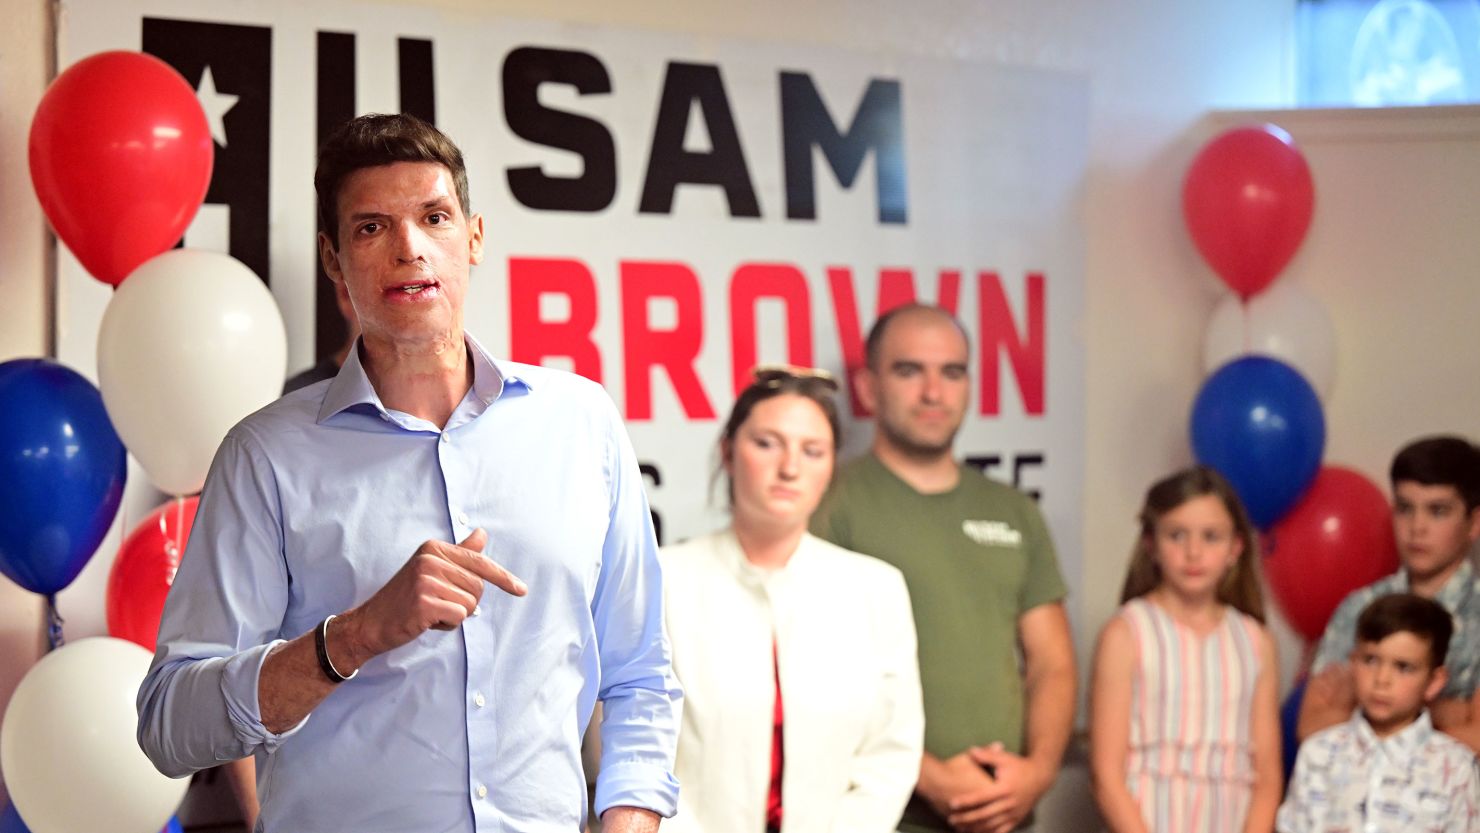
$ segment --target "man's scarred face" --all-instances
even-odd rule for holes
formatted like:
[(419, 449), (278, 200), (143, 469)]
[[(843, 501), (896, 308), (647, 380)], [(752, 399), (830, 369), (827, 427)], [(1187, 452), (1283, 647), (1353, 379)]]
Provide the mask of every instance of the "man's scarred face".
[(465, 217), (449, 171), (439, 163), (399, 162), (355, 171), (345, 179), (338, 197), (339, 223), (337, 252), (328, 238), (320, 234), (320, 252), (329, 278), (344, 282), (367, 342), (411, 348), (442, 341), (462, 345), (463, 310), (471, 266), (482, 260), (483, 225), (481, 216)]

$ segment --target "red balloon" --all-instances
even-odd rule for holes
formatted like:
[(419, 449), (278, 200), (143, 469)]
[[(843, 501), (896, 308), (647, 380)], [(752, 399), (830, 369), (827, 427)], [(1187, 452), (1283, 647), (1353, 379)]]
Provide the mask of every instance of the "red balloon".
[(165, 601), (189, 537), (199, 500), (195, 496), (167, 503), (151, 513), (124, 540), (109, 576), (106, 597), (106, 610), (109, 635), (134, 642), (151, 651), (155, 650), (158, 630)]
[(191, 86), (170, 65), (148, 54), (111, 50), (78, 61), (55, 79), (42, 97), (32, 123), (29, 141), (29, 161), (32, 180), (44, 212), (58, 235), (94, 277), (115, 287), (142, 262), (169, 249), (180, 240), (205, 197), (213, 165), (214, 145), (207, 120)]
[(1202, 256), (1230, 287), (1246, 299), (1258, 293), (1276, 277), (1294, 255), (1308, 230), (1313, 210), (1314, 192), (1309, 166), (1289, 135), (1274, 125), (1230, 129), (1209, 142), (1195, 158), (1187, 174), (1183, 190), (1183, 214), (1192, 237)]
[(1362, 474), (1341, 466), (1323, 466), (1306, 495), (1269, 531), (1269, 549), (1264, 565), (1268, 583), (1293, 629), (1312, 640), (1319, 638), (1339, 603), (1349, 593), (1396, 571), (1399, 562), (1389, 503), (1381, 490)]

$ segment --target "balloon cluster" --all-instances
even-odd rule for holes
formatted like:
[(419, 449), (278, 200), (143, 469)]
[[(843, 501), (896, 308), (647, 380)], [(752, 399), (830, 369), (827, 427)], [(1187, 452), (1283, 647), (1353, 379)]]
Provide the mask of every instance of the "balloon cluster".
[(1197, 249), (1233, 292), (1220, 302), (1204, 335), (1203, 358), (1208, 375), (1195, 399), (1190, 420), (1191, 440), (1196, 459), (1219, 470), (1235, 488), (1253, 520), (1266, 534), (1265, 574), (1288, 622), (1308, 640), (1318, 637), (1344, 595), (1396, 569), (1396, 548), (1384, 493), (1360, 473), (1322, 462), (1326, 431), (1323, 404), (1333, 388), (1336, 368), (1333, 325), (1318, 301), (1288, 281), (1273, 283), (1300, 246), (1311, 221), (1315, 194), (1309, 165), (1286, 132), (1272, 125), (1231, 129), (1212, 139), (1195, 157), (1184, 182), (1182, 211)]
[[(149, 665), (166, 593), (182, 558), (197, 499), (183, 496), (200, 490), (216, 448), (232, 424), (278, 396), (286, 364), (286, 334), (276, 303), (258, 276), (227, 254), (175, 248), (197, 213), (211, 179), (215, 149), (207, 119), (190, 84), (165, 62), (142, 53), (115, 51), (84, 58), (63, 72), (45, 92), (31, 123), (28, 160), (37, 197), (55, 233), (95, 278), (116, 288), (102, 321), (98, 344), (99, 387), (54, 360), (24, 358), (0, 364), (0, 574), (47, 599), (51, 652), (26, 673), (12, 697), (0, 728), (0, 763), (13, 803), (0, 818), (0, 828), (48, 833), (106, 829), (130, 833), (153, 833), (168, 824), (188, 785), (157, 773), (135, 743), (134, 697)], [(126, 450), (137, 458), (155, 486), (177, 498), (139, 523), (120, 548), (108, 583), (107, 614), (110, 635), (64, 644), (54, 595), (73, 581), (101, 544), (118, 513), (126, 477)]]

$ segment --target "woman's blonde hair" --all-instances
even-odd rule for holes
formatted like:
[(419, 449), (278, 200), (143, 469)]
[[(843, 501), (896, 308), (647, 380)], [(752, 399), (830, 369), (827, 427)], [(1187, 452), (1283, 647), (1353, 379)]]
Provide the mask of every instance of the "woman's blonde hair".
[(1140, 531), (1131, 559), (1121, 596), (1121, 603), (1145, 595), (1162, 583), (1162, 573), (1155, 556), (1156, 524), (1167, 514), (1190, 500), (1212, 495), (1221, 501), (1233, 521), (1235, 535), (1243, 545), (1235, 565), (1220, 579), (1217, 589), (1217, 599), (1262, 622), (1266, 621), (1259, 576), (1259, 550), (1257, 533), (1236, 493), (1228, 482), (1212, 468), (1199, 465), (1178, 472), (1153, 484), (1148, 491), (1139, 517)]

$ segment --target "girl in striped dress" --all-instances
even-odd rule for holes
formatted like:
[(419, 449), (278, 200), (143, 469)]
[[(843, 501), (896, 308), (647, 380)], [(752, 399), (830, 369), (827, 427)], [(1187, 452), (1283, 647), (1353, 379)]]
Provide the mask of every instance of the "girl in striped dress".
[(1152, 486), (1140, 516), (1141, 529), (1122, 594), (1122, 607), (1103, 630), (1096, 651), (1091, 710), (1091, 768), (1097, 802), (1110, 830), (1119, 833), (1270, 833), (1282, 790), (1275, 648), (1265, 628), (1257, 568), (1257, 536), (1230, 484), (1211, 469), (1199, 466), (1178, 473)]

